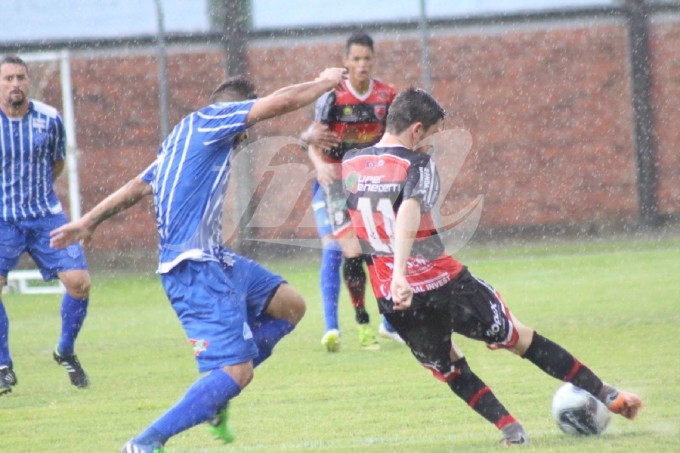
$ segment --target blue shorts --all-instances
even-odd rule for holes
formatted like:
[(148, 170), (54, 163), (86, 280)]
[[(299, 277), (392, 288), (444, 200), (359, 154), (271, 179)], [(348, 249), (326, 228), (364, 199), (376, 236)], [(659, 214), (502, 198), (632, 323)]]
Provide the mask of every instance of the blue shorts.
[(69, 270), (83, 270), (88, 268), (82, 245), (76, 243), (63, 249), (55, 249), (50, 246), (50, 231), (68, 222), (65, 214), (60, 213), (39, 218), (14, 221), (8, 221), (0, 220), (0, 275), (6, 277), (9, 271), (15, 268), (21, 256), (25, 251), (29, 254), (38, 266), (45, 281), (52, 280), (58, 277), (58, 273)]
[(286, 281), (249, 259), (234, 254), (234, 265), (226, 265), (219, 262), (184, 260), (167, 273), (162, 274), (162, 284), (192, 346), (200, 373), (227, 366), (242, 363), (253, 359), (258, 356), (258, 350), (248, 323), (265, 310), (279, 286)]

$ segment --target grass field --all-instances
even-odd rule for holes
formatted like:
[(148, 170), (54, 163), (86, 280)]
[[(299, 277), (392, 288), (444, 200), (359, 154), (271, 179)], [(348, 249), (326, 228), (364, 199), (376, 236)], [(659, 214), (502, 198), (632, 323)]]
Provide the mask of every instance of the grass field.
[[(596, 438), (571, 438), (559, 432), (550, 415), (550, 399), (559, 383), (543, 374), (531, 364), (502, 351), (490, 352), (482, 345), (463, 339), (458, 340), (474, 370), (492, 387), (511, 412), (522, 421), (532, 441), (523, 451), (560, 452), (647, 451), (651, 452), (680, 451), (680, 362), (677, 334), (680, 323), (680, 237), (659, 240), (641, 239), (513, 246), (478, 245), (465, 250), (459, 255), (475, 274), (496, 286), (517, 317), (567, 348), (610, 383), (638, 393), (647, 405), (634, 423), (615, 416), (605, 434)], [(500, 433), (455, 397), (446, 386), (433, 379), (401, 345), (384, 341), (379, 352), (362, 351), (357, 344), (352, 311), (344, 293), (341, 303), (342, 352), (328, 355), (318, 343), (324, 331), (317, 284), (318, 262), (271, 264), (307, 297), (308, 313), (296, 331), (280, 344), (271, 359), (257, 370), (255, 380), (233, 403), (231, 413), (237, 442), (228, 446), (218, 444), (202, 425), (172, 438), (165, 449), (170, 452), (275, 452), (279, 451), (378, 452), (477, 452), (499, 450)], [(4, 295), (11, 324), (10, 342), (19, 383), (12, 394), (0, 398), (0, 452), (114, 452), (175, 402), (197, 376), (191, 351), (155, 275), (108, 275), (94, 274), (90, 313), (76, 349), (93, 382), (88, 391), (72, 388), (63, 369), (52, 362), (51, 352), (59, 332), (59, 296)], [(378, 320), (374, 303), (369, 303), (375, 326)]]

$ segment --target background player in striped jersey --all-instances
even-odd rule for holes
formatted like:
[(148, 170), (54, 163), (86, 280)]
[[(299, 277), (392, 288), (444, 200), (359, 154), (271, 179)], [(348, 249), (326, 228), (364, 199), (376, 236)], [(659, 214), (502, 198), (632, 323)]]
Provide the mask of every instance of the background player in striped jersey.
[[(64, 170), (65, 148), (65, 133), (61, 117), (55, 108), (35, 100), (29, 99), (29, 77), (27, 65), (17, 56), (4, 56), (0, 62), (0, 288), (6, 284), (8, 274), (17, 264), (22, 254), (26, 251), (38, 266), (45, 281), (60, 278), (66, 289), (61, 305), (62, 330), (60, 338), (53, 353), (53, 359), (67, 370), (72, 384), (80, 388), (88, 387), (88, 379), (74, 352), (74, 343), (86, 316), (89, 299), (90, 279), (83, 250), (77, 243), (64, 250), (54, 250), (49, 245), (49, 231), (68, 222), (54, 190), (53, 182)], [(11, 391), (17, 380), (8, 344), (9, 322), (4, 305), (0, 300), (0, 395)]]
[(473, 275), (458, 260), (446, 254), (430, 213), (439, 195), (439, 182), (434, 162), (427, 153), (429, 147), (422, 142), (440, 130), (445, 112), (433, 97), (424, 91), (412, 88), (397, 94), (388, 115), (385, 135), (374, 147), (348, 152), (343, 159), (343, 175), (352, 222), (365, 252), (370, 254), (369, 273), (379, 307), (408, 345), (416, 359), (484, 418), (503, 431), (505, 444), (522, 444), (527, 440), (522, 426), (504, 407), (489, 388), (470, 368), (464, 356), (451, 340), (453, 332), (486, 342), (490, 349), (507, 349), (533, 363), (550, 376), (572, 383), (596, 396), (613, 412), (633, 420), (643, 403), (636, 395), (618, 390), (604, 383), (589, 369), (563, 348), (517, 320), (494, 289)]
[[(343, 275), (359, 326), (359, 339), (363, 347), (373, 349), (379, 347), (374, 330), (370, 326), (370, 318), (365, 309), (365, 297), (366, 277), (363, 265), (364, 260), (347, 214), (339, 167), (342, 157), (349, 149), (369, 146), (378, 141), (384, 131), (385, 117), (396, 92), (392, 86), (372, 77), (374, 58), (374, 47), (372, 38), (367, 34), (358, 32), (351, 35), (346, 42), (344, 61), (349, 73), (342, 90), (337, 89), (324, 94), (316, 103), (314, 122), (300, 138), (309, 143), (309, 156), (317, 172), (317, 180), (313, 189), (313, 207), (319, 235), (322, 241), (322, 259), (320, 273), (320, 283), (325, 321), (325, 333), (321, 341), (329, 352), (338, 351), (340, 344), (340, 333), (338, 319), (338, 301), (340, 290), (340, 265), (343, 261)], [(387, 321), (383, 320), (379, 330), (382, 335), (401, 341)]]
[(135, 203), (145, 196), (153, 194), (160, 245), (159, 271), (167, 295), (192, 345), (199, 371), (205, 374), (190, 387), (182, 399), (138, 436), (126, 443), (122, 452), (159, 452), (169, 438), (199, 423), (211, 420), (214, 435), (227, 442), (234, 440), (226, 424), (228, 403), (252, 380), (254, 368), (269, 356), (278, 341), (292, 330), (304, 314), (305, 306), (302, 297), (281, 278), (254, 262), (233, 253), (222, 245), (221, 228), (223, 201), (228, 179), (232, 152), (247, 136), (247, 128), (260, 121), (301, 108), (341, 83), (345, 68), (328, 68), (316, 80), (283, 88), (263, 98), (255, 99), (254, 86), (244, 77), (231, 78), (217, 88), (210, 99), (211, 104), (186, 116), (162, 143), (157, 158), (144, 172), (108, 197), (80, 219), (53, 231), (53, 246), (63, 246), (81, 239), (87, 240), (102, 221)]

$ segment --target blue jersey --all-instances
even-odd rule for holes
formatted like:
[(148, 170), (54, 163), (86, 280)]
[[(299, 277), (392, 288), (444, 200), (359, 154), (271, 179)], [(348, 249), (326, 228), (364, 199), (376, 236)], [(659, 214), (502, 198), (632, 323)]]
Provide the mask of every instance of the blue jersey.
[(236, 136), (246, 130), (247, 116), (255, 100), (240, 102), (216, 103), (188, 115), (177, 125), (162, 144), (155, 162), (142, 173), (142, 179), (152, 186), (160, 244), (160, 258), (159, 273), (166, 273), (183, 260), (212, 261), (219, 260), (218, 253), (222, 243), (221, 232), (222, 207), (230, 170), (230, 159)]
[(49, 214), (55, 214), (62, 211), (62, 207), (53, 189), (53, 161), (65, 160), (65, 133), (61, 117), (55, 108), (31, 99), (28, 111), (22, 118), (9, 118), (0, 110), (0, 196), (2, 207), (0, 214), (2, 220), (13, 221), (43, 217)]

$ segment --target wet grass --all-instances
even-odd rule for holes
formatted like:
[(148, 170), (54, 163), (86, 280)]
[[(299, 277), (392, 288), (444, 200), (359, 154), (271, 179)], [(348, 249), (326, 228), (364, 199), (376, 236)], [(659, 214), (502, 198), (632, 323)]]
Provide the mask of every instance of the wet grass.
[[(608, 382), (639, 393), (647, 405), (635, 423), (616, 417), (604, 435), (594, 438), (574, 438), (561, 434), (550, 417), (550, 398), (559, 383), (538, 371), (534, 366), (507, 353), (487, 351), (482, 345), (463, 339), (459, 340), (473, 368), (496, 392), (511, 412), (523, 422), (533, 442), (522, 451), (560, 452), (647, 451), (680, 451), (680, 383), (676, 377), (680, 366), (676, 335), (680, 319), (680, 241), (642, 239), (616, 241), (470, 247), (460, 254), (474, 273), (498, 288), (517, 317), (570, 350)], [(319, 344), (323, 326), (317, 281), (318, 262), (271, 263), (308, 299), (308, 313), (296, 331), (279, 345), (273, 357), (257, 370), (254, 382), (234, 401), (231, 413), (237, 442), (226, 447), (211, 439), (204, 427), (197, 427), (170, 440), (167, 452), (321, 451), (344, 452), (474, 452), (498, 450), (499, 433), (420, 368), (404, 347), (385, 341), (377, 353), (360, 350), (351, 308), (344, 292), (341, 304), (342, 352), (327, 354)], [(84, 392), (71, 387), (63, 370), (52, 363), (51, 352), (59, 331), (59, 296), (5, 295), (11, 325), (10, 340), (19, 384), (12, 394), (0, 398), (0, 452), (113, 452), (174, 403), (197, 376), (191, 352), (155, 275), (111, 275), (95, 274), (90, 314), (78, 344), (78, 352), (91, 377), (92, 387)], [(368, 303), (376, 326), (378, 318), (374, 304)]]

